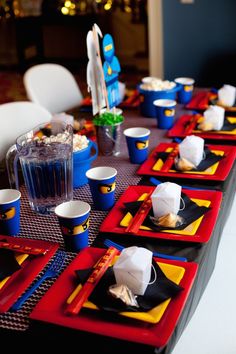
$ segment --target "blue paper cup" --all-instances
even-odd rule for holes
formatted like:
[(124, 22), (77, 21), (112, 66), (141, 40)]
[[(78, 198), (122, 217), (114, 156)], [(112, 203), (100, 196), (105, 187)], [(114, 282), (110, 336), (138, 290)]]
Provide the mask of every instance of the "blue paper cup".
[(20, 230), (20, 200), (21, 194), (18, 190), (14, 189), (3, 189), (1, 190), (0, 191), (0, 234), (8, 235), (13, 236), (18, 234)]
[(102, 167), (97, 167), (90, 169), (86, 172), (86, 176), (87, 176), (92, 196), (95, 209), (100, 210), (108, 210), (114, 205), (115, 201), (115, 181), (117, 173), (117, 170), (114, 168), (106, 166), (100, 166)]
[(57, 215), (59, 222), (65, 245), (65, 250), (73, 252), (78, 252), (84, 248), (88, 246), (89, 226), (89, 215), (91, 208), (89, 204), (85, 202), (78, 200), (73, 200), (71, 201), (65, 202), (59, 205), (55, 209), (55, 214)]
[(178, 102), (182, 104), (186, 104), (189, 103), (192, 97), (195, 80), (191, 78), (183, 77), (179, 77), (174, 80), (176, 83), (180, 85), (180, 89), (178, 92), (177, 98)]
[(153, 102), (156, 109), (157, 127), (160, 129), (169, 129), (173, 126), (175, 118), (175, 112), (176, 102), (175, 100), (165, 99), (158, 99), (160, 100), (156, 100)]
[(130, 162), (136, 164), (140, 164), (144, 162), (147, 158), (148, 156), (148, 152), (149, 140), (150, 130), (146, 128), (140, 127), (132, 127), (134, 128), (129, 128), (125, 130), (123, 132), (126, 138), (126, 141), (128, 149)]

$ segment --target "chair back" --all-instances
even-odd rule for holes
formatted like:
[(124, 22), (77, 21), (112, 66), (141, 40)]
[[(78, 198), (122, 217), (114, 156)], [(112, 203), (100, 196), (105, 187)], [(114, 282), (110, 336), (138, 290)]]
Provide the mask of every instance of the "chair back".
[(58, 64), (46, 63), (33, 66), (26, 71), (24, 75), (23, 80), (28, 99), (44, 107), (53, 114), (58, 113), (65, 112), (80, 105), (83, 97), (78, 85), (74, 77), (70, 71), (63, 66)]
[(50, 121), (52, 117), (51, 113), (41, 106), (35, 103), (26, 101), (20, 101), (16, 102), (12, 102), (0, 105), (0, 162), (5, 158), (7, 152), (11, 145), (15, 144), (17, 137), (38, 125), (45, 122)]

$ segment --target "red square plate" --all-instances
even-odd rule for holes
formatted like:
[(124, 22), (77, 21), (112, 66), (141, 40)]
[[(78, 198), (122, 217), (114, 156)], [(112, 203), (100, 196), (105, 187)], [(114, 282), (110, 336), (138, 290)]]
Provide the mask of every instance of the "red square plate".
[[(205, 91), (200, 91), (193, 95), (193, 96), (189, 103), (185, 105), (186, 110), (187, 109), (196, 110), (206, 110), (209, 106), (210, 105), (215, 105), (213, 104), (220, 105), (220, 104), (217, 103), (218, 97), (218, 96), (217, 92)], [(229, 112), (236, 112), (236, 106), (234, 106), (230, 107), (221, 105), (225, 110)]]
[[(235, 130), (231, 132), (229, 131), (220, 132), (212, 131), (206, 131), (194, 130), (193, 129), (192, 134), (202, 137), (204, 139), (209, 139), (223, 141), (221, 142), (226, 143), (228, 141), (236, 141), (236, 135)], [(183, 138), (191, 134), (187, 134), (185, 129), (186, 125), (191, 119), (194, 115), (187, 114), (180, 117), (179, 117), (173, 127), (167, 132), (167, 136), (170, 138), (179, 137), (179, 138)], [(231, 118), (236, 120), (236, 116)]]
[(196, 275), (198, 266), (196, 263), (164, 260), (158, 260), (158, 262), (171, 264), (183, 267), (186, 270), (180, 284), (184, 289), (175, 298), (171, 300), (160, 320), (157, 324), (148, 324), (141, 321), (122, 318), (121, 316), (115, 321), (109, 320), (108, 316), (104, 317), (100, 316), (99, 311), (91, 311), (83, 310), (76, 316), (69, 316), (64, 314), (64, 308), (67, 299), (74, 289), (74, 284), (75, 270), (92, 267), (105, 252), (105, 250), (96, 248), (89, 247), (80, 252), (78, 255), (60, 276), (36, 306), (30, 315), (31, 319), (50, 323), (71, 328), (103, 335), (134, 342), (160, 347), (165, 346), (172, 334), (186, 302)]
[(152, 192), (155, 188), (155, 186), (137, 186), (129, 186), (127, 189), (119, 199), (100, 226), (100, 232), (105, 232), (121, 234), (121, 238), (127, 235), (136, 237), (139, 236), (163, 239), (170, 240), (205, 243), (210, 239), (219, 211), (222, 198), (222, 192), (206, 190), (182, 190), (189, 198), (198, 199), (202, 201), (204, 206), (204, 201), (209, 201), (211, 210), (208, 211), (202, 218), (195, 229), (193, 234), (185, 232), (187, 228), (181, 232), (176, 233), (168, 231), (169, 232), (159, 232), (141, 229), (135, 234), (126, 233), (126, 228), (121, 225), (121, 220), (125, 217), (124, 203), (138, 200), (141, 195)]
[(6, 312), (26, 289), (32, 282), (49, 261), (59, 247), (59, 244), (51, 242), (40, 240), (34, 240), (9, 236), (1, 235), (0, 240), (5, 240), (10, 243), (12, 242), (16, 242), (21, 245), (31, 247), (40, 248), (44, 248), (48, 250), (45, 255), (30, 256), (21, 264), (21, 268), (12, 275), (7, 281), (0, 291), (0, 313)]
[(210, 172), (206, 174), (206, 171), (200, 172), (192, 172), (190, 171), (186, 172), (182, 172), (174, 170), (171, 170), (167, 172), (163, 172), (158, 170), (153, 169), (157, 161), (156, 155), (160, 152), (165, 152), (170, 149), (174, 149), (177, 145), (176, 143), (161, 143), (154, 149), (146, 161), (141, 165), (137, 171), (137, 175), (161, 176), (179, 178), (201, 180), (224, 181), (227, 177), (232, 167), (236, 157), (236, 147), (231, 146), (213, 145), (205, 145), (211, 150), (223, 154), (224, 158), (218, 162), (218, 165), (214, 173)]

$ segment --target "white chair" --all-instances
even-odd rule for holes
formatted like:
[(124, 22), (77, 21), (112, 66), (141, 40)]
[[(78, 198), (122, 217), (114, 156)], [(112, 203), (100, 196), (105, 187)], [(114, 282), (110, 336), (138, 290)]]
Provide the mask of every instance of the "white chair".
[(17, 137), (38, 125), (45, 122), (50, 121), (52, 117), (51, 113), (41, 106), (35, 103), (26, 101), (20, 101), (14, 102), (7, 103), (0, 105), (0, 162), (5, 158), (7, 152), (11, 145), (15, 144)]
[(57, 64), (46, 63), (33, 66), (26, 71), (24, 75), (23, 80), (28, 99), (44, 107), (53, 114), (58, 113), (65, 112), (79, 106), (83, 98), (82, 94), (74, 77), (69, 70), (62, 66)]

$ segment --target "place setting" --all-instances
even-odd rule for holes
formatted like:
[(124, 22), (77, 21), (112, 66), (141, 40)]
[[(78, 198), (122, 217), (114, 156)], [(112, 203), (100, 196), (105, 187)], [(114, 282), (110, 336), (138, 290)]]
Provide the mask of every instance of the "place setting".
[(236, 150), (234, 147), (225, 145), (214, 145), (206, 144), (203, 138), (193, 135), (188, 135), (184, 140), (179, 143), (161, 143), (155, 148), (144, 162), (140, 166), (137, 170), (137, 175), (167, 177), (170, 179), (174, 179), (178, 178), (182, 179), (202, 181), (224, 181), (229, 174), (234, 163), (236, 155)]
[[(185, 262), (153, 258), (152, 252), (144, 248), (135, 246), (126, 248), (120, 252), (111, 246), (107, 250), (91, 247), (82, 250), (59, 277), (49, 290), (38, 303), (30, 315), (30, 319), (38, 321), (90, 332), (139, 343), (162, 346), (166, 344), (172, 333), (187, 299), (197, 272), (197, 264), (193, 262)], [(154, 290), (158, 285), (158, 291)], [(138, 260), (142, 259), (141, 264)]]
[(0, 235), (0, 263), (1, 267), (0, 278), (0, 313), (8, 312), (11, 307), (23, 293), (31, 284), (52, 258), (55, 254), (59, 247), (59, 244), (47, 241), (39, 240), (33, 240), (26, 238), (15, 237), (3, 235)]
[(199, 113), (185, 114), (179, 117), (179, 118), (176, 122), (171, 129), (168, 130), (167, 135), (170, 138), (184, 138), (189, 135), (193, 134), (201, 137), (209, 141), (213, 141), (217, 144), (221, 142), (224, 144), (227, 142), (227, 144), (232, 143), (236, 140), (236, 118), (229, 113), (225, 112), (222, 120), (221, 118), (221, 125), (217, 124), (214, 126), (211, 120), (211, 118), (207, 119), (203, 116), (209, 114), (209, 116), (215, 116), (215, 113), (222, 107), (216, 107), (212, 106), (208, 109), (208, 113), (205, 113), (206, 111), (202, 114)]
[(211, 105), (215, 105), (223, 107), (226, 111), (231, 113), (235, 116), (234, 112), (236, 112), (235, 98), (236, 96), (236, 88), (233, 86), (228, 84), (224, 84), (223, 86), (218, 89), (212, 88), (214, 89), (209, 90), (199, 91), (195, 93), (191, 99), (185, 106), (186, 109), (196, 110), (199, 111), (203, 111), (207, 109)]
[[(99, 231), (102, 235), (107, 236), (114, 234), (120, 234), (120, 241), (126, 238), (134, 238), (134, 243), (138, 236), (140, 243), (142, 238), (147, 238), (200, 243), (204, 243), (208, 242), (212, 234), (212, 230), (216, 222), (222, 199), (222, 193), (218, 191), (204, 190), (188, 190), (175, 183), (165, 182), (156, 187), (154, 186), (129, 186), (124, 192), (101, 224)], [(155, 208), (162, 208), (164, 209), (160, 211)]]

